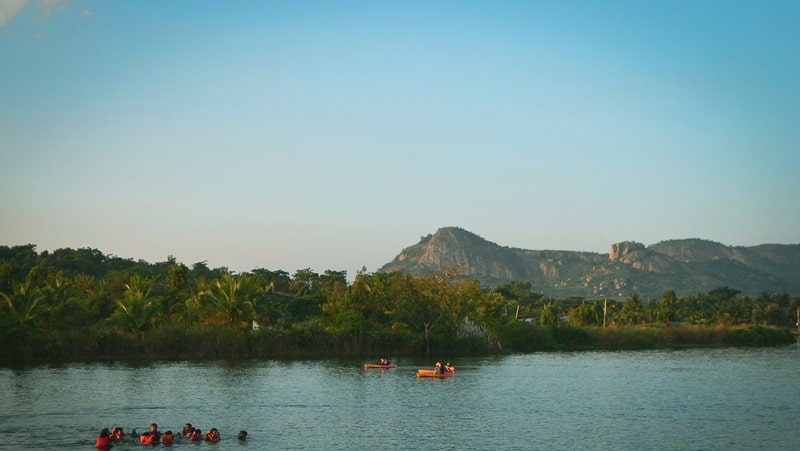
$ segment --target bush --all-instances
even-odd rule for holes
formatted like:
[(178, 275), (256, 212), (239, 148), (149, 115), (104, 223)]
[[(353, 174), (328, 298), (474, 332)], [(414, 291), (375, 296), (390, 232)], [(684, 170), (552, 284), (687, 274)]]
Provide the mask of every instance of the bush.
[(739, 329), (734, 329), (730, 331), (730, 344), (737, 346), (774, 346), (794, 343), (795, 337), (786, 329), (757, 325)]
[(524, 322), (513, 321), (500, 328), (498, 335), (498, 340), (504, 351), (513, 352), (527, 352), (554, 350), (559, 347), (549, 327), (541, 327)]

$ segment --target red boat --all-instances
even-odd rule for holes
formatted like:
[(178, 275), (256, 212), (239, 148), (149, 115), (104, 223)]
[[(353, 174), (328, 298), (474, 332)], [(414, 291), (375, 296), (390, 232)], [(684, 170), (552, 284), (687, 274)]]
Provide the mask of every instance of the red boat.
[(436, 378), (441, 378), (439, 379), (450, 377), (454, 375), (456, 371), (454, 367), (453, 369), (448, 371), (442, 372), (437, 372), (436, 370), (426, 369), (417, 369), (417, 378), (425, 377)]

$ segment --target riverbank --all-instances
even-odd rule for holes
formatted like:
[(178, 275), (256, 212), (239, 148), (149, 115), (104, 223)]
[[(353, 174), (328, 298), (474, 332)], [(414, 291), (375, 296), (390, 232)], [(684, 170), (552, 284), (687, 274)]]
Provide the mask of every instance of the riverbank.
[[(18, 335), (0, 345), (0, 365), (14, 365), (22, 363), (56, 362), (122, 361), (133, 360), (162, 361), (237, 359), (302, 359), (372, 357), (379, 355), (404, 356), (426, 355), (425, 348), (419, 341), (404, 341), (399, 337), (385, 337), (381, 340), (344, 340), (328, 334), (323, 329), (290, 331), (271, 329), (259, 330), (217, 327), (182, 327), (174, 326), (154, 329), (143, 335), (126, 335), (105, 330), (100, 333), (85, 332), (45, 336)], [(799, 340), (787, 329), (767, 326), (707, 327), (702, 326), (601, 328), (593, 327), (545, 327), (519, 323), (506, 328), (503, 335), (490, 340), (465, 337), (455, 341), (447, 348), (432, 349), (437, 354), (472, 356), (527, 352), (709, 348), (714, 347), (759, 347), (791, 344)]]
[(725, 347), (748, 347), (779, 346), (793, 343), (798, 340), (787, 329), (767, 326), (718, 326), (710, 327), (691, 325), (683, 325), (675, 327), (616, 327), (602, 328), (596, 327), (518, 328), (518, 334), (508, 334), (506, 346), (517, 352), (607, 350), (674, 349)]

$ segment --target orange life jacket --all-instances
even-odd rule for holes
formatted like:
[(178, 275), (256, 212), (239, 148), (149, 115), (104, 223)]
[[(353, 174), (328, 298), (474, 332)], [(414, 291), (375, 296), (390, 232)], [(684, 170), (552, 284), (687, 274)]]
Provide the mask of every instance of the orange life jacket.
[(215, 442), (220, 440), (219, 434), (214, 431), (208, 431), (206, 435), (206, 440), (209, 441)]
[(109, 436), (101, 436), (97, 438), (96, 444), (96, 448), (110, 448), (112, 444), (111, 441), (111, 437)]

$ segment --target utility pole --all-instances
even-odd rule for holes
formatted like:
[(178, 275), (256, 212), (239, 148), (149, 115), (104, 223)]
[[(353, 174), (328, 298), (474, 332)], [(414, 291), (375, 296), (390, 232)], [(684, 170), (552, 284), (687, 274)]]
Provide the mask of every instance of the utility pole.
[[(606, 328), (607, 308), (607, 298), (604, 299), (603, 314), (603, 328)], [(800, 319), (800, 309), (798, 309), (798, 316)]]

